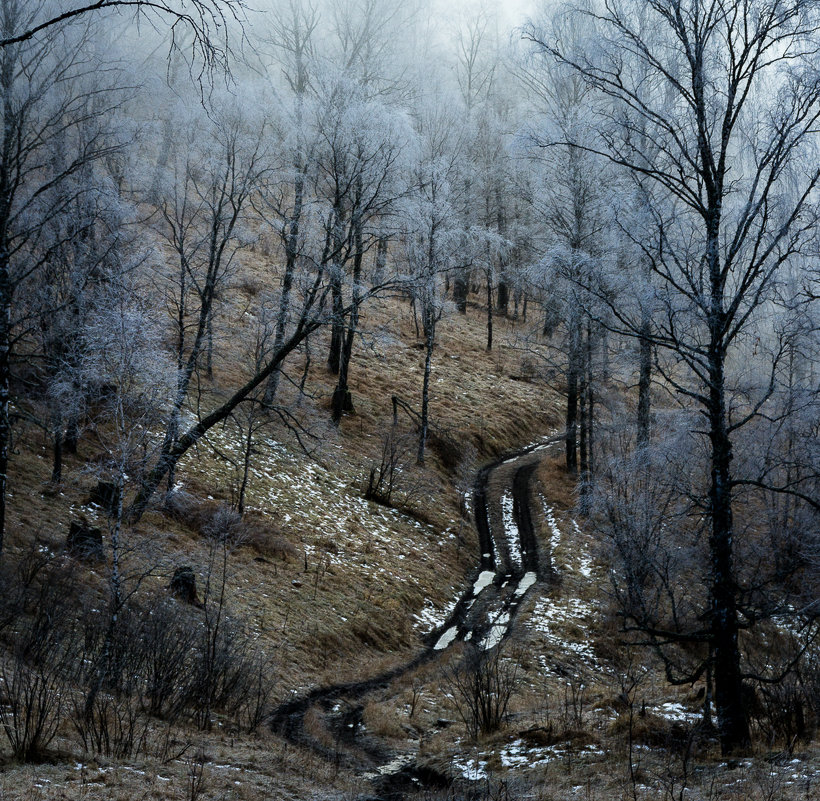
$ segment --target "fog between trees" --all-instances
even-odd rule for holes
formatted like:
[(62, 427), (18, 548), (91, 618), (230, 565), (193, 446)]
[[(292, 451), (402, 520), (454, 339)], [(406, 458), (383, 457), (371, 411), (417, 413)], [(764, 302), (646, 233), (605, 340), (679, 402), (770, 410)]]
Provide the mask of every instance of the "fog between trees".
[[(429, 3), (367, 0), (314, 3), (284, 0), (253, 7), (214, 0), (188, 6), (104, 3), (64, 19), (68, 4), (0, 0), (3, 146), (0, 168), (0, 534), (13, 462), (14, 427), (33, 419), (52, 439), (53, 482), (62, 481), (62, 457), (93, 431), (104, 445), (98, 477), (117, 486), (111, 589), (112, 627), (121, 606), (117, 532), (174, 483), (182, 459), (213, 426), (238, 419), (247, 437), (245, 477), (256, 427), (271, 418), (300, 426), (291, 395), (280, 404), (283, 380), (293, 381), (297, 352), (337, 376), (329, 418), (341, 427), (357, 407), (349, 376), (365, 340), (361, 312), (375, 294), (412, 302), (426, 363), (412, 410), (417, 419), (416, 461), (424, 464), (431, 423), (428, 398), (438, 322), (446, 315), (485, 314), (487, 350), (493, 348), (493, 318), (511, 317), (532, 378), (560, 389), (566, 396), (566, 469), (578, 477), (578, 505), (608, 548), (624, 633), (661, 655), (673, 683), (708, 678), (725, 752), (750, 744), (744, 687), (797, 675), (816, 654), (820, 493), (818, 489), (818, 122), (820, 118), (820, 3), (807, 0), (613, 0), (546, 6), (512, 29), (487, 3), (447, 15)], [(789, 617), (793, 633), (782, 653), (758, 661), (758, 632)], [(268, 260), (270, 275), (239, 301), (250, 253)], [(237, 335), (250, 343), (240, 364), (226, 342)], [(241, 326), (224, 311), (245, 306)]]

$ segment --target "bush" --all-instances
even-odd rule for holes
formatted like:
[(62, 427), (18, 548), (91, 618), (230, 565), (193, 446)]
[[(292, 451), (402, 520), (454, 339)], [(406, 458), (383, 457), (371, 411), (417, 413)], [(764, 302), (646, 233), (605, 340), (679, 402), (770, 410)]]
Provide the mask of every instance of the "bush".
[(85, 694), (77, 694), (73, 697), (70, 713), (71, 721), (86, 753), (122, 759), (126, 758), (145, 750), (149, 728), (149, 720), (141, 714), (139, 699), (129, 694), (118, 695), (98, 693), (89, 708)]
[(466, 650), (462, 661), (444, 669), (444, 684), (452, 695), (458, 715), (463, 721), (470, 736), (475, 739), (480, 735), (485, 735), (497, 731), (504, 722), (510, 700), (520, 682), (518, 660), (504, 660), (501, 645), (484, 651), (471, 644), (466, 644)]
[(63, 718), (63, 687), (56, 673), (46, 666), (34, 667), (28, 666), (19, 655), (0, 667), (0, 687), (2, 691), (0, 698), (0, 723), (11, 747), (13, 758), (25, 762), (38, 759), (55, 736)]

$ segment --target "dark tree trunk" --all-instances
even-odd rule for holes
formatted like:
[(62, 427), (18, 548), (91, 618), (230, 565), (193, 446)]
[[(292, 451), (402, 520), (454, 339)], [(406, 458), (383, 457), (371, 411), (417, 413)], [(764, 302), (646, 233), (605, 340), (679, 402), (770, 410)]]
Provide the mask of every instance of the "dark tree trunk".
[(486, 276), (487, 306), (487, 343), (486, 347), (487, 351), (491, 351), (493, 343), (493, 296), (492, 271), (488, 268)]
[(509, 311), (509, 288), (507, 282), (502, 280), (498, 282), (496, 300), (498, 313), (506, 317)]
[(332, 312), (331, 339), (328, 357), (328, 368), (332, 375), (338, 375), (340, 370), (344, 337), (345, 324), (343, 306), (343, 298), (342, 275), (343, 271), (342, 252), (344, 245), (345, 214), (341, 205), (341, 199), (337, 196), (334, 202), (332, 221), (332, 240), (333, 246), (330, 278), (332, 297)]
[(206, 374), (209, 380), (213, 378), (213, 310), (211, 309), (208, 314), (206, 323), (207, 329), (206, 360)]
[(711, 637), (714, 656), (714, 671), (715, 697), (722, 753), (727, 754), (750, 747), (750, 732), (743, 699), (743, 688), (738, 639), (739, 627), (736, 585), (733, 562), (733, 523), (731, 493), (731, 468), (732, 450), (726, 417), (724, 390), (724, 371), (725, 355), (720, 343), (711, 348), (709, 410), (711, 453), (711, 481), (709, 494), (711, 529), (709, 542), (711, 557)]
[(426, 443), (428, 435), (429, 423), (429, 391), (432, 357), (435, 338), (435, 310), (430, 303), (430, 308), (425, 310), (425, 360), (422, 395), (421, 418), (417, 459), (418, 464), (424, 464)]
[(388, 238), (385, 236), (379, 236), (377, 243), (375, 265), (372, 282), (372, 285), (378, 287), (384, 282), (386, 273), (388, 246)]
[(7, 476), (11, 434), (10, 407), (10, 355), (11, 325), (11, 285), (9, 273), (8, 251), (4, 247), (4, 252), (0, 253), (0, 559), (2, 559), (5, 528)]
[(64, 443), (62, 419), (58, 412), (55, 416), (53, 422), (53, 461), (51, 481), (55, 484), (60, 484), (62, 477), (63, 447)]
[(77, 451), (79, 436), (79, 423), (78, 416), (73, 410), (69, 416), (64, 435), (63, 448), (65, 452), (76, 455)]
[[(286, 326), (290, 305), (290, 297), (298, 256), (301, 217), (303, 205), (304, 185), (304, 174), (297, 163), (297, 175), (294, 188), (294, 206), (285, 238), (286, 261), (274, 338), (274, 351), (281, 347), (284, 340)], [(269, 406), (273, 403), (278, 387), (280, 371), (276, 370), (271, 376), (265, 388), (264, 403)]]
[(457, 311), (461, 314), (466, 314), (467, 308), (467, 301), (469, 289), (469, 276), (459, 269), (454, 278), (453, 287), (453, 297)]
[(578, 446), (577, 442), (578, 434), (578, 415), (580, 372), (581, 372), (579, 339), (580, 335), (580, 323), (575, 313), (570, 321), (567, 374), (566, 439), (566, 466), (569, 473), (576, 474), (578, 470)]
[(344, 321), (342, 313), (343, 303), (341, 281), (340, 276), (334, 275), (331, 280), (333, 317), (331, 325), (331, 337), (327, 365), (331, 374), (338, 375), (341, 364), (341, 354), (344, 332)]
[(652, 352), (650, 324), (648, 319), (643, 319), (639, 340), (639, 371), (638, 394), (637, 425), (637, 443), (639, 447), (645, 447), (650, 442), (650, 407), (651, 400), (650, 395), (652, 360)]
[(353, 404), (348, 382), (353, 346), (357, 331), (359, 315), (360, 296), (358, 288), (361, 277), (364, 250), (363, 233), (361, 223), (358, 219), (354, 225), (354, 230), (353, 291), (353, 301), (349, 312), (347, 329), (343, 339), (338, 381), (332, 397), (332, 420), (337, 426), (344, 412), (353, 412)]

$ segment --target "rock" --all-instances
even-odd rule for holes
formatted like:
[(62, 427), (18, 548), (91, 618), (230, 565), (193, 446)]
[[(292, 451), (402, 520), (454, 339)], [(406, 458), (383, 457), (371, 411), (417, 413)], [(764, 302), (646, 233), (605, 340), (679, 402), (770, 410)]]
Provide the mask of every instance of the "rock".
[(188, 566), (183, 566), (176, 569), (171, 580), (168, 588), (176, 598), (200, 608), (201, 604), (197, 596), (195, 575), (192, 567)]
[(71, 521), (66, 544), (67, 549), (71, 556), (80, 559), (90, 561), (100, 561), (104, 558), (104, 554), (101, 529), (89, 526), (85, 521)]

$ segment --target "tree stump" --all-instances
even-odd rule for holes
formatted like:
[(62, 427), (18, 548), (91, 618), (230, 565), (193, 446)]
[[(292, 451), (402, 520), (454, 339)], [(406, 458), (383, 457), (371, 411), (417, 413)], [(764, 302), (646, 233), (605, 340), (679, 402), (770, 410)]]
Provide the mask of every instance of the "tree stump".
[(176, 569), (169, 585), (169, 589), (174, 596), (185, 602), (200, 608), (201, 604), (197, 596), (195, 574), (192, 567), (188, 566), (184, 566)]
[(104, 558), (104, 554), (101, 529), (89, 526), (84, 522), (75, 520), (71, 522), (66, 544), (67, 549), (71, 556), (88, 561), (100, 561)]
[(121, 491), (119, 485), (114, 482), (103, 481), (99, 481), (96, 487), (92, 491), (90, 497), (90, 501), (99, 505), (105, 510), (108, 515), (114, 515), (117, 513), (121, 499)]

